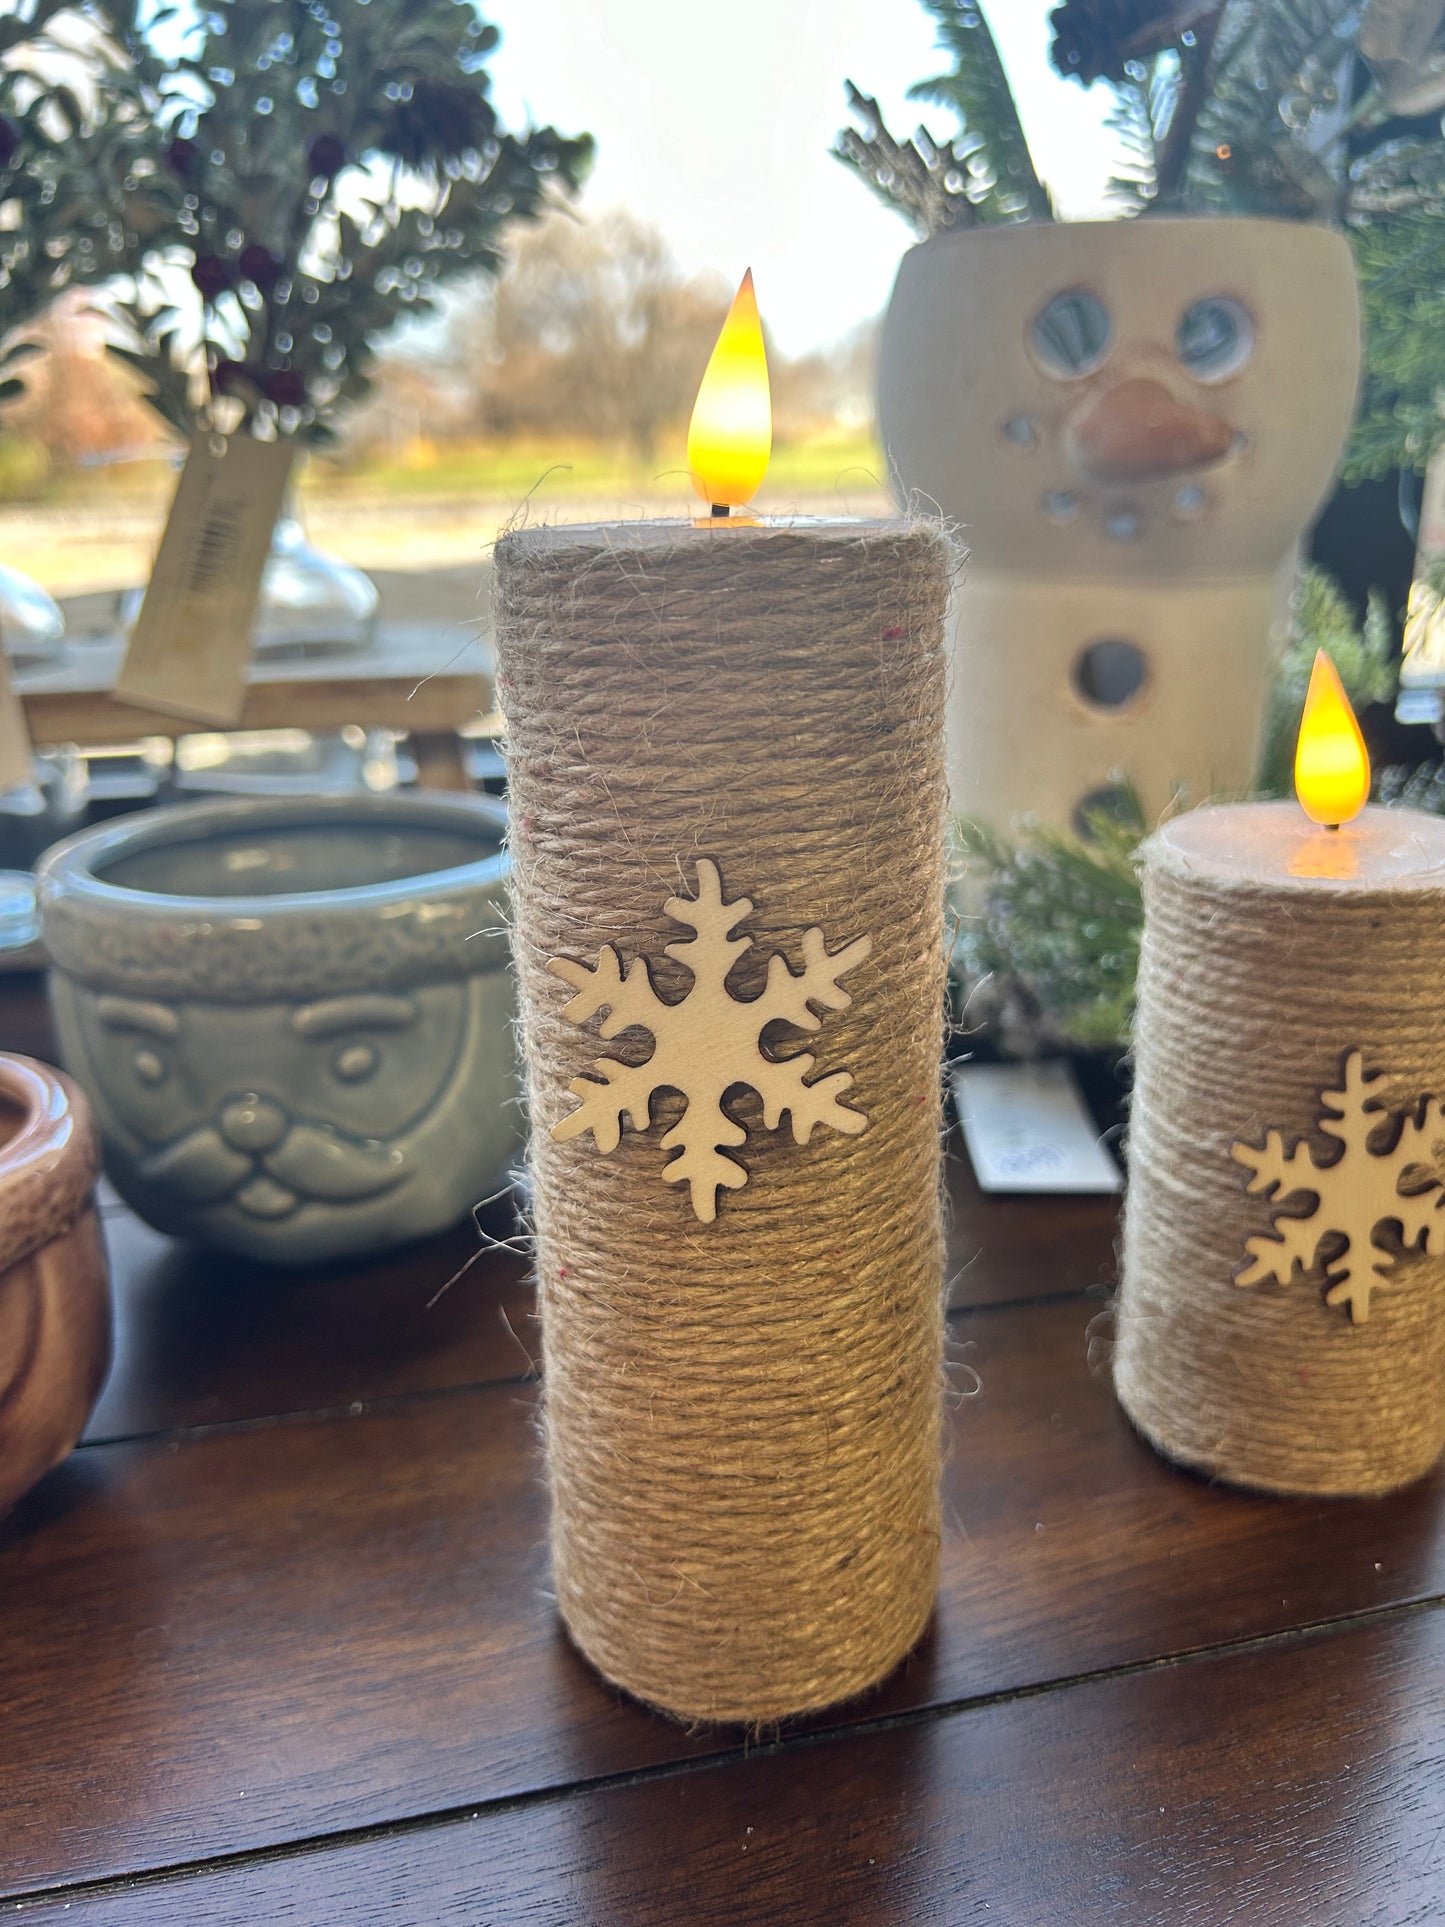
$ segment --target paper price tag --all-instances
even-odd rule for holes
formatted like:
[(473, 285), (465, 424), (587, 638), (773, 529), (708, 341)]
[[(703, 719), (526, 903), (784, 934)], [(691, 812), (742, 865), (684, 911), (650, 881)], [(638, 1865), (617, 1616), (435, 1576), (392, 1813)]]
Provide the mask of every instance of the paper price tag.
[(195, 438), (180, 479), (146, 594), (116, 687), (116, 696), (189, 720), (224, 725), (239, 721), (244, 704), (254, 616), (263, 572), (295, 452), (293, 440), (262, 442), (240, 433), (215, 447), (206, 435)]
[(1064, 1193), (1115, 1193), (1123, 1188), (1120, 1171), (1103, 1145), (1069, 1065), (1060, 1059), (1042, 1062), (994, 1065), (961, 1064), (952, 1069), (952, 1079), (967, 1147), (980, 1188), (990, 1192)]
[(8, 660), (0, 644), (0, 792), (6, 792), (34, 782), (35, 776), (32, 746), (22, 705), (12, 682)]

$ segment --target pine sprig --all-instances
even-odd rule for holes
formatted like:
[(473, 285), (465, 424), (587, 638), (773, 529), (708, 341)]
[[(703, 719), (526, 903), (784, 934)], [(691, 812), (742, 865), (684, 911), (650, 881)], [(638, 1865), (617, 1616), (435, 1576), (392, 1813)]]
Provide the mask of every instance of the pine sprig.
[(1141, 803), (1132, 789), (1122, 791), (1119, 811), (1099, 812), (1090, 820), (1086, 839), (1040, 826), (1010, 841), (985, 825), (964, 822), (955, 826), (958, 848), (970, 875), (983, 881), (982, 909), (960, 923), (956, 962), (987, 1008), (1014, 1006), (1016, 1017), (1042, 1038), (1084, 1049), (1119, 1049), (1126, 1044), (1132, 1012), (1143, 908), (1134, 853), (1147, 828)]
[(1109, 178), (1110, 197), (1124, 214), (1141, 214), (1157, 199), (1159, 188), (1159, 134), (1162, 126), (1167, 123), (1174, 86), (1171, 78), (1158, 71), (1158, 65), (1141, 74), (1128, 74), (1114, 89), (1115, 98), (1105, 122), (1118, 140), (1123, 156), (1119, 170)]
[(952, 69), (912, 86), (909, 97), (953, 109), (962, 133), (954, 145), (964, 156), (969, 179), (965, 190), (981, 221), (988, 223), (1053, 219), (1052, 203), (1034, 165), (1010, 85), (987, 18), (977, 0), (923, 0), (937, 25), (940, 49), (953, 56)]
[(1345, 128), (1338, 78), (1353, 52), (1358, 30), (1358, 0), (1230, 0), (1216, 46), (1209, 97), (1200, 111), (1186, 175), (1190, 203), (1202, 211), (1275, 214), (1299, 219), (1338, 220), (1343, 213), (1346, 182), (1340, 144)]
[(920, 126), (912, 141), (898, 142), (888, 130), (876, 100), (864, 94), (849, 80), (845, 84), (849, 106), (860, 122), (859, 128), (845, 127), (836, 138), (833, 154), (852, 169), (876, 197), (908, 219), (921, 238), (953, 227), (977, 225), (978, 215), (966, 192), (966, 158), (951, 141), (939, 144)]
[(1412, 211), (1356, 227), (1351, 235), (1359, 271), (1365, 326), (1365, 373), (1361, 408), (1347, 454), (1344, 474), (1350, 480), (1383, 475), (1398, 467), (1422, 470), (1442, 432), (1442, 406), (1445, 402), (1445, 204), (1430, 209)]
[(64, 13), (75, 10), (77, 0), (30, 0), (30, 4), (12, 4), (9, 13), (0, 18), (0, 59), (15, 48), (43, 41), (51, 22)]
[(1323, 649), (1335, 666), (1351, 702), (1357, 709), (1393, 701), (1399, 684), (1394, 629), (1383, 592), (1371, 589), (1363, 624), (1331, 575), (1311, 564), (1302, 569), (1291, 599), (1288, 641), (1277, 665), (1267, 705), (1256, 789), (1264, 796), (1287, 797), (1293, 793), (1294, 749), (1316, 650)]

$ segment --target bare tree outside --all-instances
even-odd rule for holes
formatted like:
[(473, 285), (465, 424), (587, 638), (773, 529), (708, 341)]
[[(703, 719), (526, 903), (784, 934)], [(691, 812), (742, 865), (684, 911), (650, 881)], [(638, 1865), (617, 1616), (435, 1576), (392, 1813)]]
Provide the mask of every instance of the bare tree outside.
[[(476, 429), (489, 434), (567, 431), (626, 446), (643, 464), (655, 461), (660, 433), (685, 418), (733, 291), (714, 278), (686, 279), (680, 273), (660, 235), (623, 212), (589, 224), (555, 216), (519, 240), (512, 265), (493, 291), (484, 362), (477, 368)], [(452, 326), (459, 333), (465, 317), (458, 316)]]
[[(623, 211), (588, 222), (563, 212), (522, 234), (501, 279), (456, 291), (442, 333), (398, 348), (379, 363), (372, 398), (356, 417), (343, 450), (353, 458), (379, 447), (395, 454), (419, 443), (585, 442), (617, 449), (644, 470), (679, 448), (701, 375), (733, 292), (718, 276), (686, 277), (658, 233)], [(769, 345), (778, 440), (799, 441), (833, 430), (862, 430), (869, 421), (875, 328), (869, 324), (830, 348), (787, 361)]]
[[(734, 290), (722, 276), (687, 274), (657, 231), (621, 209), (591, 219), (565, 211), (513, 232), (503, 273), (454, 284), (433, 316), (404, 326), (376, 353), (367, 398), (348, 412), (333, 445), (311, 461), (299, 488), (305, 519), (328, 545), (368, 566), (416, 558), (461, 562), (537, 488), (548, 509), (581, 516), (657, 502), (672, 511), (692, 498), (685, 470), (685, 430), (701, 376)], [(10, 405), (0, 452), (0, 501), (26, 517), (24, 542), (61, 592), (141, 570), (148, 559), (182, 444), (140, 401), (134, 373), (105, 353), (104, 294), (65, 301), (38, 329), (50, 353), (36, 363), (28, 394)], [(883, 504), (882, 465), (870, 441), (874, 327), (870, 323), (830, 345), (789, 360), (769, 342), (775, 430), (772, 496), (781, 508), (870, 513)], [(79, 541), (68, 511), (84, 502), (87, 537)]]

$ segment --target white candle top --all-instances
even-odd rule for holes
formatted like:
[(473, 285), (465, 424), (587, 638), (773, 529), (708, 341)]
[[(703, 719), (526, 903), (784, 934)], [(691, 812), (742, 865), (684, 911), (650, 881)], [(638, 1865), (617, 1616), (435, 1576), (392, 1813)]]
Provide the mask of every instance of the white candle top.
[(521, 541), (537, 551), (591, 547), (613, 550), (665, 548), (698, 535), (740, 540), (784, 533), (805, 537), (873, 536), (900, 532), (919, 526), (942, 527), (926, 518), (867, 519), (846, 517), (759, 517), (744, 510), (725, 517), (700, 516), (585, 523), (540, 524), (523, 527), (502, 534), (498, 544)]
[(1294, 801), (1205, 806), (1164, 824), (1145, 844), (1145, 859), (1150, 868), (1164, 868), (1182, 879), (1218, 883), (1223, 889), (1258, 887), (1284, 891), (1324, 892), (1344, 895), (1421, 890), (1445, 892), (1445, 818), (1403, 808), (1368, 807), (1352, 821), (1334, 830), (1313, 824)]

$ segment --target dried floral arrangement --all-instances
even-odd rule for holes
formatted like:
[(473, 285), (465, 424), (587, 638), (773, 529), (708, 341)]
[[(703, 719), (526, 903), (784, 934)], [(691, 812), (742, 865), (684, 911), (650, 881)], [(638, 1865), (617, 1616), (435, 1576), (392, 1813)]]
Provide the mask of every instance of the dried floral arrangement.
[(174, 188), (174, 217), (152, 239), (146, 265), (118, 306), (132, 338), (115, 349), (144, 378), (152, 405), (182, 435), (204, 425), (319, 444), (333, 438), (337, 416), (366, 396), (378, 343), (398, 322), (431, 309), (449, 282), (499, 269), (503, 235), (510, 223), (533, 218), (577, 187), (591, 160), (591, 140), (541, 127), (509, 132), (489, 100), (486, 61), (500, 36), (469, 0), (211, 0), (192, 25), (177, 7), (155, 8), (136, 2), (113, 24), (153, 130), (157, 160)]

